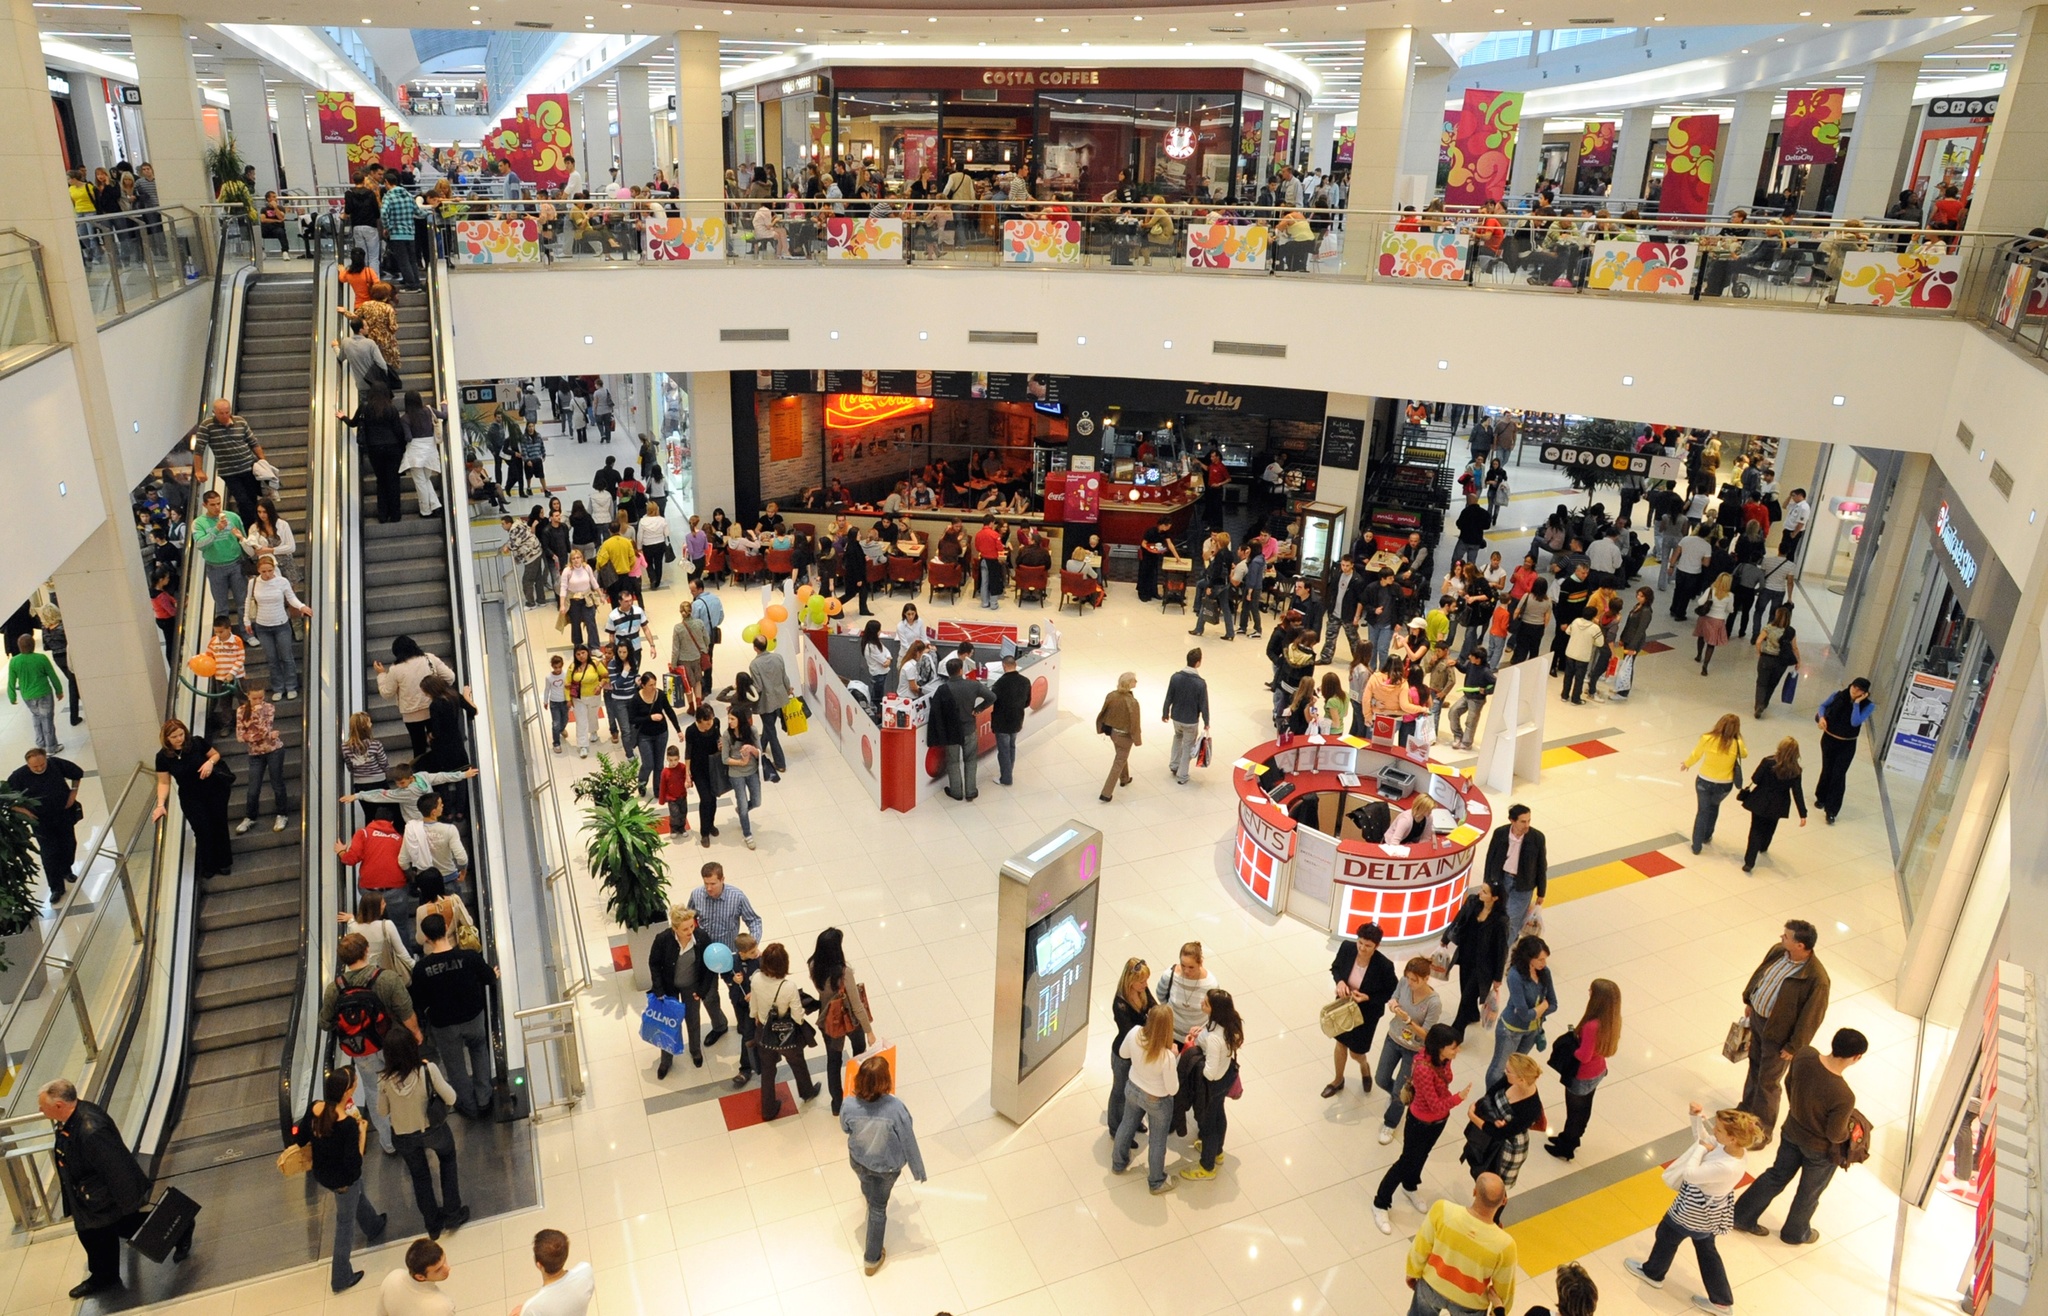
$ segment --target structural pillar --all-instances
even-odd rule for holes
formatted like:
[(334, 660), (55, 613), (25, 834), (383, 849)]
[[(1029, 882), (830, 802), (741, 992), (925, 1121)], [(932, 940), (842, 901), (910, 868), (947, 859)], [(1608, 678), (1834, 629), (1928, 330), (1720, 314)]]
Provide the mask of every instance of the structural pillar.
[(594, 85), (586, 88), (583, 103), (584, 144), (578, 158), (593, 196), (602, 196), (608, 189), (611, 181), (610, 170), (614, 162), (607, 89)]
[[(719, 35), (713, 31), (678, 31), (674, 37), (677, 97), (676, 140), (677, 187), (682, 198), (708, 201), (723, 196), (724, 136), (720, 79)], [(718, 206), (702, 213), (712, 215), (719, 213)], [(697, 207), (685, 212), (697, 216)]]
[(281, 191), (289, 189), (308, 193), (316, 186), (316, 176), (313, 149), (313, 129), (309, 121), (311, 109), (307, 90), (301, 85), (287, 81), (278, 86), (275, 93), (277, 138), (283, 174)]
[(1517, 132), (1507, 191), (1510, 197), (1521, 197), (1531, 195), (1538, 187), (1546, 120), (1524, 116), (1521, 120)]
[[(1410, 28), (1367, 31), (1362, 61), (1358, 111), (1346, 211), (1384, 211), (1394, 204), (1409, 92), (1413, 42)], [(1369, 232), (1370, 218), (1355, 223), (1347, 219), (1347, 232), (1357, 234)]]
[(161, 205), (201, 206), (211, 201), (214, 195), (203, 163), (206, 144), (201, 115), (201, 94), (182, 19), (174, 14), (134, 13), (127, 16), (151, 162), (154, 166)]
[(648, 71), (645, 67), (621, 65), (616, 71), (619, 136), (618, 144), (621, 180), (631, 186), (644, 186), (651, 181), (655, 167)]
[(1450, 79), (1456, 70), (1451, 67), (1418, 65), (1413, 68), (1412, 84), (1406, 107), (1406, 121), (1400, 171), (1403, 200), (1420, 204), (1433, 195), (1442, 152), (1442, 124)]
[(734, 508), (736, 496), (731, 381), (728, 373), (721, 371), (696, 371), (687, 376), (691, 415), (689, 441), (693, 475), (694, 501), (697, 509)]
[(1967, 225), (1970, 230), (2003, 234), (2021, 234), (2048, 222), (2048, 5), (2027, 8), (2020, 17), (2015, 47), (1972, 189)]
[(1715, 164), (1716, 176), (1713, 205), (1716, 212), (1725, 214), (1736, 208), (1750, 208), (1754, 202), (1772, 122), (1775, 94), (1772, 89), (1757, 89), (1738, 94), (1731, 124), (1724, 134)]
[(255, 194), (259, 201), (266, 192), (280, 189), (268, 102), (261, 63), (255, 60), (224, 60), (224, 73), (232, 123), (232, 136), (245, 163), (256, 168)]
[(1641, 106), (1625, 110), (1617, 135), (1616, 162), (1610, 189), (1610, 207), (1619, 202), (1621, 211), (1628, 209), (1641, 199), (1654, 129), (1654, 106)]
[(99, 525), (54, 577), (71, 648), (70, 663), (80, 683), (99, 772), (98, 786), (111, 804), (136, 764), (153, 760), (167, 688), (164, 654), (148, 601), (148, 584), (136, 546), (128, 487), (96, 324), (61, 161), (36, 19), (30, 0), (7, 0), (0, 38), (0, 111), (21, 128), (0, 142), (0, 173), (12, 181), (0, 194), (0, 220), (41, 244), (44, 280), (51, 296), (56, 338), (66, 344), (80, 393), (98, 486), (76, 490), (77, 515)]
[(1331, 163), (1332, 149), (1335, 133), (1334, 112), (1316, 112), (1309, 117), (1309, 147), (1306, 166), (1309, 170), (1327, 173)]
[(98, 76), (73, 71), (66, 74), (70, 90), (70, 103), (78, 140), (80, 163), (90, 180), (94, 169), (114, 164), (114, 154), (108, 146), (110, 134), (102, 81)]
[(1836, 196), (1834, 214), (1839, 217), (1877, 218), (1883, 216), (1892, 201), (1892, 188), (1912, 114), (1912, 101), (1918, 78), (1919, 60), (1877, 62), (1865, 70), (1848, 150)]
[(569, 115), (569, 124), (572, 136), (572, 153), (575, 159), (575, 168), (582, 173), (586, 187), (590, 181), (593, 158), (588, 146), (588, 134), (585, 120), (587, 96), (582, 95), (571, 96)]

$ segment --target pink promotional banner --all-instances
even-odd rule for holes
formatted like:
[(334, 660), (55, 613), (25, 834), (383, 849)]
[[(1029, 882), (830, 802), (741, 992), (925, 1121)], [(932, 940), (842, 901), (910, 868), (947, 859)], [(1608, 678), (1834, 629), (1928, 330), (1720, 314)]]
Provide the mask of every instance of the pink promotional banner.
[(1665, 215), (1704, 216), (1711, 213), (1721, 124), (1718, 116), (1710, 114), (1673, 119), (1667, 135), (1665, 171), (1657, 212)]
[(1581, 167), (1610, 168), (1615, 160), (1616, 123), (1609, 121), (1585, 123), (1579, 150), (1579, 163)]
[(1445, 202), (1450, 207), (1474, 208), (1505, 197), (1524, 94), (1467, 89), (1449, 149), (1449, 169), (1446, 182)]
[(1780, 145), (1780, 163), (1786, 165), (1825, 165), (1838, 159), (1844, 106), (1845, 88), (1788, 89)]

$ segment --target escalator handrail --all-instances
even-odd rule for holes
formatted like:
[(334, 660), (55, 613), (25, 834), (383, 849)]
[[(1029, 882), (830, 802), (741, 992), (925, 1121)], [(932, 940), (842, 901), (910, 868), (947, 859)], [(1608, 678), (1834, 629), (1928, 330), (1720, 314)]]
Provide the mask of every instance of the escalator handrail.
[(479, 771), (471, 796), (474, 847), (471, 888), (477, 901), (476, 919), (485, 954), (500, 971), (494, 978), (495, 1008), (491, 1013), (500, 1080), (524, 1066), (523, 1047), (518, 1029), (511, 1028), (505, 1005), (505, 983), (515, 980), (516, 943), (507, 900), (493, 898), (493, 878), (507, 872), (503, 854), (503, 828), (500, 823), (501, 795), (493, 722), (488, 710), (494, 694), (489, 688), (480, 624), (481, 608), (475, 569), (459, 395), (448, 299), (448, 265), (437, 255), (429, 271), (430, 339), (436, 396), (445, 415), (440, 427), (444, 474), (444, 516), (452, 627), (457, 651), (450, 656), (459, 676), (475, 690), (478, 715), (471, 724), (473, 760)]

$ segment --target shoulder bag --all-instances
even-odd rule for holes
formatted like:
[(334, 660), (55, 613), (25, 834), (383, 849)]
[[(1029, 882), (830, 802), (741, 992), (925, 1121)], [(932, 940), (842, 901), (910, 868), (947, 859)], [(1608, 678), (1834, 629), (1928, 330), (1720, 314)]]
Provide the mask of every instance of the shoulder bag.
[(1324, 1035), (1333, 1039), (1362, 1025), (1364, 1020), (1362, 1011), (1358, 1003), (1347, 996), (1330, 1002), (1323, 1007), (1320, 1013), (1320, 1026)]
[(770, 1016), (761, 1024), (759, 1045), (764, 1049), (776, 1051), (802, 1051), (817, 1043), (816, 1030), (800, 1012), (792, 1012), (779, 1009), (779, 995), (783, 983), (778, 983), (771, 1004)]
[(1579, 1029), (1576, 1025), (1564, 1033), (1551, 1051), (1548, 1064), (1564, 1082), (1569, 1083), (1577, 1080), (1581, 1063), (1577, 1053), (1580, 1045)]
[[(843, 1038), (856, 1031), (863, 1031), (849, 1001), (842, 975), (839, 990), (825, 1006), (821, 1019), (822, 1031), (827, 1038), (836, 1039)], [(864, 984), (856, 984), (862, 1013), (872, 1022), (873, 1016)]]

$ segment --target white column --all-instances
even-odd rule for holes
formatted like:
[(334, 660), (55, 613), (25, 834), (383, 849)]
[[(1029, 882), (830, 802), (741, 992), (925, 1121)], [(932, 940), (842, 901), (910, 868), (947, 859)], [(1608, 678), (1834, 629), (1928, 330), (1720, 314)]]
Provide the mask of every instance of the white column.
[(262, 65), (256, 60), (224, 60), (224, 68), (234, 140), (245, 163), (256, 168), (256, 195), (259, 200), (266, 192), (279, 189), (275, 151)]
[[(42, 244), (43, 279), (52, 299), (56, 339), (69, 345), (97, 476), (96, 487), (75, 490), (76, 516), (97, 528), (54, 577), (72, 647), (70, 661), (82, 684), (100, 789), (111, 798), (125, 784), (134, 765), (153, 758), (166, 690), (166, 668), (135, 540), (129, 494), (102, 355), (52, 117), (36, 16), (30, 0), (8, 0), (0, 22), (0, 112), (21, 128), (0, 141), (0, 175), (12, 180), (0, 193), (0, 221)], [(68, 740), (76, 729), (59, 727)]]
[(1450, 80), (1455, 68), (1418, 65), (1414, 67), (1411, 88), (1406, 107), (1406, 122), (1400, 170), (1406, 194), (1427, 197), (1433, 194), (1441, 153), (1442, 125)]
[(1714, 192), (1714, 210), (1724, 214), (1736, 208), (1748, 208), (1753, 205), (1772, 122), (1775, 91), (1767, 88), (1738, 93), (1732, 121), (1723, 135), (1715, 165), (1717, 179)]
[(613, 157), (608, 92), (602, 85), (586, 86), (583, 103), (584, 144), (578, 158), (594, 197), (609, 186)]
[(1358, 122), (1355, 131), (1347, 210), (1384, 211), (1394, 203), (1411, 74), (1412, 31), (1408, 29), (1379, 29), (1367, 32), (1361, 70)]
[(307, 90), (301, 85), (287, 81), (279, 84), (275, 91), (277, 137), (285, 182), (290, 189), (306, 192), (313, 190), (316, 178), (313, 150), (312, 108)]
[(1641, 106), (1625, 110), (1617, 136), (1616, 159), (1610, 194), (1610, 199), (1627, 202), (1619, 210), (1629, 209), (1642, 195), (1654, 127), (1654, 106)]
[(621, 179), (630, 186), (643, 186), (651, 180), (655, 166), (648, 72), (645, 67), (621, 65), (616, 71)]
[(569, 123), (572, 135), (572, 153), (575, 159), (575, 168), (582, 173), (587, 184), (590, 178), (590, 167), (592, 158), (588, 145), (588, 136), (584, 119), (586, 95), (575, 95), (570, 98)]
[(1524, 115), (1520, 122), (1516, 138), (1508, 186), (1508, 196), (1513, 197), (1527, 196), (1535, 191), (1539, 176), (1545, 127), (1545, 120)]
[(683, 198), (716, 198), (722, 195), (724, 160), (724, 138), (720, 76), (719, 35), (713, 31), (678, 31), (674, 37), (677, 100), (676, 139), (677, 185)]
[(202, 126), (200, 90), (182, 19), (174, 14), (132, 13), (128, 19), (150, 154), (148, 162), (154, 165), (162, 205), (203, 205), (213, 199), (202, 158), (207, 144)]
[[(2036, 6), (2025, 10), (2019, 22), (2016, 44), (1975, 179), (1967, 221), (1969, 229), (2004, 234), (2020, 234), (2048, 222), (2048, 7)], [(2032, 49), (2035, 38), (2043, 39), (2043, 50)]]
[(735, 469), (730, 376), (722, 371), (692, 371), (687, 378), (691, 414), (689, 444), (692, 463), (696, 507), (707, 517), (711, 508), (722, 507), (733, 511), (735, 495)]
[(1920, 61), (1914, 60), (1876, 62), (1865, 70), (1858, 105), (1850, 129), (1851, 139), (1836, 197), (1835, 214), (1840, 217), (1881, 218), (1893, 200), (1892, 185), (1906, 141)]
[(113, 153), (108, 149), (109, 127), (101, 78), (93, 75), (73, 71), (66, 74), (70, 89), (70, 103), (78, 140), (80, 162), (91, 179), (93, 169), (110, 166), (114, 162)]
[(1327, 172), (1331, 164), (1332, 150), (1335, 133), (1335, 112), (1318, 112), (1310, 115), (1307, 168)]

